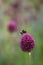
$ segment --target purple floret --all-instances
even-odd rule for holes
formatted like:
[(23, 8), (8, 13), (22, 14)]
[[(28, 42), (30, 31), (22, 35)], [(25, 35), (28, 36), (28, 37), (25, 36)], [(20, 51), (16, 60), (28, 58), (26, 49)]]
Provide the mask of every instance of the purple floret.
[(26, 33), (22, 35), (20, 43), (20, 48), (21, 46), (22, 51), (27, 52), (31, 52), (35, 45), (33, 37), (30, 35), (32, 34)]

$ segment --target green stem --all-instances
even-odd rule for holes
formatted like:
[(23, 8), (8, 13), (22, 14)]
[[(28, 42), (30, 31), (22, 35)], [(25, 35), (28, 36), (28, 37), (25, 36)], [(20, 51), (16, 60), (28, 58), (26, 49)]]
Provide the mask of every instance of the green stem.
[(32, 64), (31, 59), (31, 53), (29, 53), (29, 65), (32, 65), (31, 62)]
[(29, 53), (25, 53), (25, 65), (29, 65), (28, 54)]
[(11, 45), (12, 37), (13, 39), (12, 34), (9, 34), (8, 39), (8, 41)]
[(25, 65), (32, 65), (31, 62), (31, 53), (25, 53)]

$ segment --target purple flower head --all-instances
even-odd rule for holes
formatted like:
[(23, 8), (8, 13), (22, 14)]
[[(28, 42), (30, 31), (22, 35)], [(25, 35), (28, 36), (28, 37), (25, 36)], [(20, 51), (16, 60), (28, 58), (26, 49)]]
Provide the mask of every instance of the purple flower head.
[(11, 33), (15, 32), (16, 30), (17, 32), (17, 25), (15, 21), (10, 21), (8, 24), (8, 31)]
[(12, 6), (14, 9), (18, 9), (20, 5), (20, 1), (18, 0), (16, 0), (16, 2), (12, 4)]
[(18, 3), (16, 3), (12, 5), (14, 9), (15, 8), (18, 8)]
[(26, 33), (22, 35), (20, 42), (20, 46), (22, 50), (22, 51), (27, 52), (31, 52), (35, 45), (35, 43), (33, 37), (30, 35), (32, 34)]

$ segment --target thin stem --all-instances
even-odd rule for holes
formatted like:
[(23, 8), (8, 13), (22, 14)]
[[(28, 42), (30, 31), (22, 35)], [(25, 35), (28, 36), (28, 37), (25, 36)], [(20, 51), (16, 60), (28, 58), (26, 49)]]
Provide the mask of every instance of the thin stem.
[(25, 53), (25, 65), (32, 65), (31, 57), (31, 53)]
[(31, 63), (31, 51), (29, 54), (29, 65), (31, 65), (32, 61)]
[(29, 53), (25, 53), (25, 65), (29, 65), (28, 54)]
[(12, 37), (13, 39), (12, 34), (9, 34), (8, 39), (8, 41), (11, 45)]

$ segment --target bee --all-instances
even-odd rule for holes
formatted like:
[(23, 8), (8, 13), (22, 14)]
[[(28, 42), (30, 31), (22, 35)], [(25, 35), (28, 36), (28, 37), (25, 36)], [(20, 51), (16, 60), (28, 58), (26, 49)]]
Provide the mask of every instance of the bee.
[(26, 31), (25, 30), (21, 30), (23, 31), (19, 33), (22, 34), (26, 33)]

